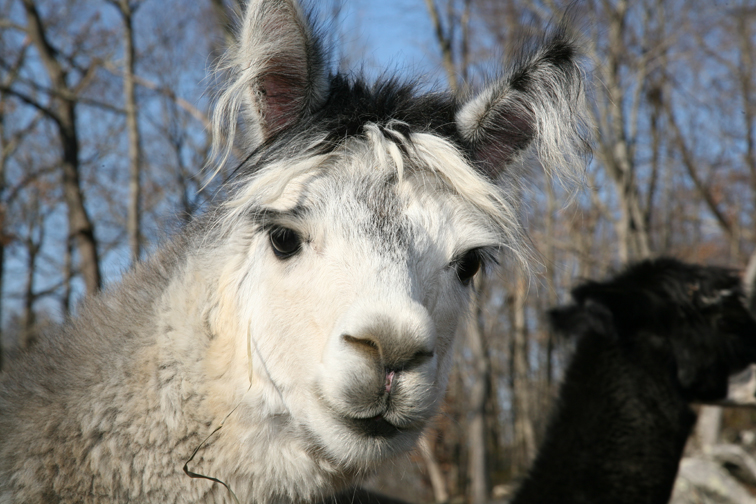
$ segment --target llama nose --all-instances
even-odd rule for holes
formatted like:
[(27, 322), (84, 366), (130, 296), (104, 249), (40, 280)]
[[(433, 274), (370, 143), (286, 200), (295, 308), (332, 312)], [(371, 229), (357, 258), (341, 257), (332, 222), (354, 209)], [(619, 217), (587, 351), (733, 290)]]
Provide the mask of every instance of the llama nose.
[(367, 358), (380, 364), (386, 370), (386, 387), (388, 392), (391, 388), (395, 372), (420, 364), (424, 361), (433, 357), (434, 349), (429, 345), (425, 345), (413, 338), (393, 338), (379, 337), (373, 334), (368, 333), (357, 336), (343, 333), (342, 338), (345, 343), (354, 350), (361, 353)]

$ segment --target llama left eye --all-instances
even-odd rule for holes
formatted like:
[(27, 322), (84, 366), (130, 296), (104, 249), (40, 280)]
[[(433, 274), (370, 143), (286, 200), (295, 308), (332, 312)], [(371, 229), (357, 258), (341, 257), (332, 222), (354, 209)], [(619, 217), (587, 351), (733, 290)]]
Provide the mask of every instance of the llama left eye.
[(282, 227), (273, 227), (269, 233), (271, 246), (275, 255), (280, 259), (286, 259), (294, 255), (300, 251), (302, 243), (302, 240), (299, 234), (290, 229)]
[(478, 271), (480, 269), (481, 263), (480, 251), (477, 249), (473, 249), (468, 251), (462, 256), (454, 262), (453, 266), (456, 274), (461, 283), (466, 286), (468, 285), (473, 277)]

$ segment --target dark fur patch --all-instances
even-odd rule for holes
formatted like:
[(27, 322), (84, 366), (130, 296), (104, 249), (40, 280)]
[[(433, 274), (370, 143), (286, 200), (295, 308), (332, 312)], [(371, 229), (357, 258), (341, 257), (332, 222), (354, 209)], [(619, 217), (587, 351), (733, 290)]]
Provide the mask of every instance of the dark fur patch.
[(688, 401), (722, 399), (726, 393), (728, 377), (756, 359), (756, 323), (743, 304), (739, 277), (731, 270), (687, 264), (671, 259), (640, 262), (605, 282), (587, 282), (572, 291), (575, 303), (552, 311), (551, 319), (557, 330), (580, 338), (560, 390), (558, 402), (536, 461), (515, 498), (513, 504), (560, 503), (666, 504), (669, 500), (683, 448), (696, 420)]
[(458, 107), (457, 100), (448, 94), (438, 93), (421, 94), (414, 83), (390, 79), (383, 80), (371, 85), (360, 79), (351, 81), (341, 74), (332, 77), (328, 97), (322, 107), (305, 116), (302, 120), (275, 134), (256, 150), (264, 156), (253, 166), (248, 166), (247, 170), (252, 170), (278, 158), (289, 157), (292, 148), (298, 145), (303, 149), (309, 146), (313, 138), (326, 138), (315, 146), (314, 155), (329, 153), (343, 144), (346, 139), (365, 135), (364, 127), (368, 124), (375, 124), (406, 153), (406, 148), (390, 130), (396, 131), (408, 139), (410, 132), (427, 132), (439, 135), (459, 146), (463, 145), (453, 119)]
[(328, 138), (330, 142), (338, 143), (345, 137), (363, 134), (365, 124), (374, 123), (380, 127), (398, 121), (407, 125), (406, 129), (397, 129), (406, 136), (412, 131), (432, 132), (451, 139), (457, 138), (454, 116), (457, 108), (456, 100), (447, 95), (439, 93), (419, 94), (415, 84), (401, 82), (395, 79), (389, 79), (370, 85), (360, 80), (352, 82), (342, 76), (338, 75), (332, 79), (329, 97), (322, 109), (315, 114), (315, 120), (319, 121), (329, 133)]
[[(660, 259), (636, 264), (607, 282), (587, 282), (572, 291), (576, 305), (566, 310), (581, 310), (583, 317), (592, 317), (589, 313), (591, 304), (598, 304), (611, 313), (613, 330), (622, 338), (638, 342), (641, 337), (649, 341), (653, 338), (666, 341), (674, 355), (681, 385), (690, 400), (717, 400), (726, 393), (728, 375), (756, 360), (756, 323), (746, 307), (738, 273), (728, 269), (687, 264), (671, 259)], [(562, 326), (560, 329), (575, 333), (575, 327)], [(558, 310), (552, 317), (558, 323), (560, 316)]]

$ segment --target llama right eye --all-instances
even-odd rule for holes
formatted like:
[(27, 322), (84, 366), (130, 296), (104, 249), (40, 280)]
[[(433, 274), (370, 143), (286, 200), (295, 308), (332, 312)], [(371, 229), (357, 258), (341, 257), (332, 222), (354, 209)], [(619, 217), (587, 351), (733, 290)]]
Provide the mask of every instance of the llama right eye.
[(280, 259), (287, 259), (298, 253), (301, 250), (302, 240), (298, 233), (290, 229), (282, 227), (273, 227), (269, 233), (271, 246), (275, 255)]
[(454, 262), (453, 266), (456, 274), (460, 282), (465, 286), (469, 285), (473, 276), (477, 273), (481, 266), (481, 254), (479, 249), (473, 249), (466, 252), (464, 255)]

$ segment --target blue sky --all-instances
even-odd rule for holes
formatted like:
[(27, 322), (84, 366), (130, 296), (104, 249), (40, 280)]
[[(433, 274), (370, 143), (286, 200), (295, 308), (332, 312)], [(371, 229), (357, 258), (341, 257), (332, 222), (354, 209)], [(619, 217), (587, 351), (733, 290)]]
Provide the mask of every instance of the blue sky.
[[(424, 0), (386, 0), (382, 1), (356, 0), (347, 3), (340, 29), (345, 47), (352, 46), (359, 52), (364, 49), (367, 69), (372, 71), (395, 70), (412, 75), (424, 75), (434, 78), (441, 78), (438, 53), (433, 36), (433, 29)], [(349, 30), (357, 30), (350, 34)]]

